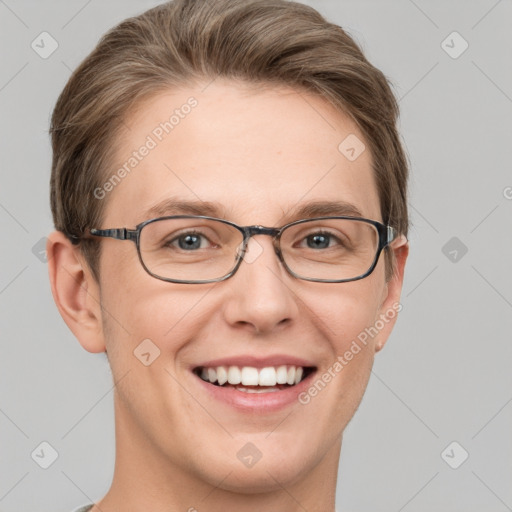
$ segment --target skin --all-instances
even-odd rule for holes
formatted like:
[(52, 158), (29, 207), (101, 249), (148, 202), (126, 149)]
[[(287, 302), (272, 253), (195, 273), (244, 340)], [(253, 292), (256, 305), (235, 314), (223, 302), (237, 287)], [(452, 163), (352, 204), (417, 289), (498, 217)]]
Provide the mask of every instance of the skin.
[[(395, 323), (396, 314), (308, 405), (296, 404), (270, 414), (241, 413), (224, 404), (209, 400), (189, 368), (203, 361), (239, 354), (287, 354), (314, 361), (320, 375), (327, 371), (358, 335), (399, 302), (408, 247), (405, 238), (392, 244), (397, 267), (394, 276), (386, 283), (383, 255), (372, 275), (359, 281), (332, 284), (308, 282), (291, 277), (278, 261), (269, 236), (255, 236), (248, 246), (258, 258), (242, 265), (233, 277), (220, 283), (193, 285), (169, 283), (150, 277), (140, 265), (134, 243), (103, 238), (99, 283), (95, 281), (79, 252), (59, 231), (49, 235), (48, 251), (52, 292), (64, 320), (87, 352), (107, 352), (115, 383), (116, 457), (112, 487), (93, 511), (207, 511), (334, 511), (336, 481), (343, 431), (360, 403), (369, 378), (375, 353), (383, 347)], [(149, 207), (171, 195), (188, 200), (218, 201), (223, 209), (218, 215), (241, 225), (281, 226), (290, 221), (291, 208), (318, 200), (344, 200), (356, 206), (366, 218), (382, 221), (369, 150), (351, 162), (337, 150), (341, 140), (352, 133), (365, 140), (353, 121), (318, 97), (284, 87), (253, 88), (220, 78), (212, 84), (165, 92), (151, 99), (126, 118), (127, 131), (119, 135), (117, 154), (120, 165), (172, 111), (193, 95), (199, 103), (104, 200), (108, 202), (103, 223), (99, 228), (136, 227)], [(147, 368), (132, 353), (147, 337), (160, 348), (160, 356)], [(236, 454), (248, 441), (257, 446), (263, 458), (251, 468), (243, 466)]]

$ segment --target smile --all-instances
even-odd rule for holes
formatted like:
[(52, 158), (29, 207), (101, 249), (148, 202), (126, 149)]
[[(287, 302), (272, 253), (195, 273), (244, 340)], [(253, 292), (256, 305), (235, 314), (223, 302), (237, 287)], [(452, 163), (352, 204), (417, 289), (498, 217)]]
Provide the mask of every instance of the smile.
[(226, 364), (210, 364), (193, 368), (192, 372), (203, 391), (212, 398), (240, 412), (249, 413), (272, 413), (297, 403), (299, 394), (307, 388), (313, 374), (317, 371), (317, 366), (303, 366), (291, 364), (279, 364), (271, 367), (268, 363), (264, 366), (257, 366)]
[(250, 393), (258, 393), (275, 392), (298, 384), (312, 372), (315, 368), (290, 365), (282, 365), (275, 367), (270, 366), (259, 369), (251, 366), (234, 366), (198, 367), (193, 371), (204, 381), (217, 386), (232, 387), (239, 391)]

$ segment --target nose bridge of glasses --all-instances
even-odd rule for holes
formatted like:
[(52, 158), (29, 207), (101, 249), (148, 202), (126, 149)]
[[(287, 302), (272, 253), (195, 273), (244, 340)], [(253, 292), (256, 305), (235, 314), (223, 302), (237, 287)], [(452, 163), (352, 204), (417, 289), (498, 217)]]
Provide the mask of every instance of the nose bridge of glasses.
[(279, 234), (280, 230), (277, 228), (266, 227), (259, 225), (255, 225), (251, 226), (244, 227), (244, 231), (247, 238), (256, 235), (268, 235), (274, 237)]
[(267, 227), (259, 225), (254, 225), (252, 226), (247, 226), (243, 228), (244, 236), (244, 240), (243, 244), (246, 250), (244, 256), (244, 260), (251, 262), (255, 260), (263, 251), (263, 247), (255, 240), (255, 244), (252, 256), (246, 253), (251, 238), (256, 235), (266, 235), (272, 237), (272, 243), (275, 253), (278, 255), (279, 259), (282, 259), (279, 248), (277, 237), (281, 230), (278, 228)]

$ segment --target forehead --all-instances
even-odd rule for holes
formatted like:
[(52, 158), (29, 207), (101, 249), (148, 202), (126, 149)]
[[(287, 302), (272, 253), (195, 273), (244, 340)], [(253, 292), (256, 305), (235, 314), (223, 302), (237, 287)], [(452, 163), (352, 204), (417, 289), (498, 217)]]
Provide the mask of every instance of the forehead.
[(206, 208), (205, 214), (222, 217), (243, 224), (259, 224), (274, 225), (290, 220), (294, 212), (303, 211), (312, 203), (342, 203), (340, 214), (354, 214), (380, 220), (379, 202), (372, 169), (372, 159), (361, 132), (350, 118), (316, 95), (284, 87), (269, 86), (261, 88), (233, 82), (217, 80), (208, 85), (165, 91), (142, 103), (126, 117), (123, 130), (117, 136), (115, 166), (106, 174), (106, 181), (114, 175), (122, 175), (107, 192), (106, 224), (129, 226), (160, 215), (179, 213), (177, 203), (186, 209), (189, 201)]

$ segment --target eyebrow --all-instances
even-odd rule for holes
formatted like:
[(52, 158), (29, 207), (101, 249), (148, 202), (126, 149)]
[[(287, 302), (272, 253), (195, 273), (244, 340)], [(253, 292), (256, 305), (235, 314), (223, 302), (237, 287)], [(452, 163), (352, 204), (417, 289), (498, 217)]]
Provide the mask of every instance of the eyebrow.
[(150, 218), (169, 215), (199, 215), (216, 217), (220, 217), (222, 213), (222, 208), (220, 203), (197, 200), (181, 200), (177, 198), (166, 198), (166, 199), (149, 208), (144, 214), (145, 218)]
[[(164, 200), (154, 205), (144, 212), (144, 219), (173, 215), (199, 215), (226, 219), (226, 208), (221, 203), (197, 200), (183, 200), (171, 197)], [(363, 217), (359, 208), (351, 203), (343, 201), (313, 201), (305, 204), (300, 204), (282, 211), (284, 219), (287, 221), (326, 216), (340, 216)]]
[(359, 208), (352, 204), (344, 201), (315, 201), (297, 207), (290, 210), (291, 215), (295, 217), (305, 218), (309, 218), (325, 216), (344, 216), (363, 217), (363, 216)]

